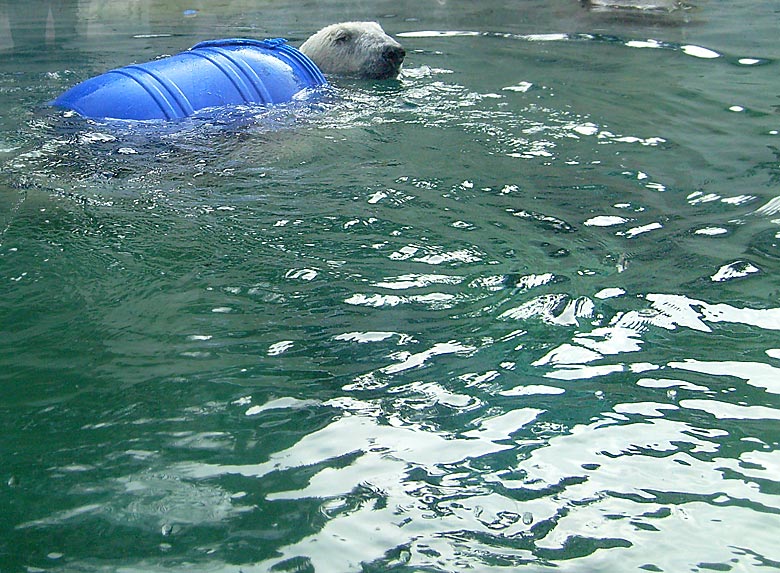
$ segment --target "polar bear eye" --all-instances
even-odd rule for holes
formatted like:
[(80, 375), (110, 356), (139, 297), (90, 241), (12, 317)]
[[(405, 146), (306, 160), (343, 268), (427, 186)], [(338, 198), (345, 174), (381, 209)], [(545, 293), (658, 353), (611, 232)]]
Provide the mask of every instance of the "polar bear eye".
[(351, 33), (345, 30), (339, 30), (334, 39), (335, 44), (344, 44), (349, 42), (352, 38)]

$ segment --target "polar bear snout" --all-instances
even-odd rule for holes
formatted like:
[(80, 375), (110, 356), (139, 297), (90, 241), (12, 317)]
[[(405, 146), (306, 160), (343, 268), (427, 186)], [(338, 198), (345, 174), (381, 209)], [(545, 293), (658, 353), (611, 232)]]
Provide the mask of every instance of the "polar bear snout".
[(366, 68), (362, 75), (376, 79), (391, 79), (397, 77), (405, 57), (405, 50), (400, 44), (395, 43), (382, 47), (378, 58), (374, 58), (373, 62), (370, 60), (366, 62)]
[(382, 56), (384, 60), (393, 66), (397, 69), (399, 69), (405, 57), (406, 53), (402, 46), (398, 45), (399, 46), (390, 46), (386, 47), (384, 51)]

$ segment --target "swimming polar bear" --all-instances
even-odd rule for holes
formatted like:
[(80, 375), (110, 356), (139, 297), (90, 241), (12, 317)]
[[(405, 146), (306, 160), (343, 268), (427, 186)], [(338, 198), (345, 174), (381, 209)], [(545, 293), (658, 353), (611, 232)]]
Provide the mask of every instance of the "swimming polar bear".
[(327, 26), (313, 35), (300, 46), (300, 51), (314, 61), (323, 73), (327, 74), (375, 79), (387, 79), (397, 77), (405, 56), (405, 50), (399, 43), (387, 34), (377, 22), (344, 22)]
[(243, 38), (204, 41), (181, 53), (141, 64), (132, 64), (88, 79), (66, 91), (49, 103), (53, 106), (71, 110), (87, 118), (131, 120), (179, 119), (190, 116), (200, 110), (234, 105), (275, 104), (293, 101), (308, 90), (327, 85), (326, 74), (378, 79), (396, 78), (405, 56), (404, 48), (384, 32), (377, 22), (347, 22), (329, 26), (316, 33), (298, 49), (288, 45), (284, 39), (259, 40)]

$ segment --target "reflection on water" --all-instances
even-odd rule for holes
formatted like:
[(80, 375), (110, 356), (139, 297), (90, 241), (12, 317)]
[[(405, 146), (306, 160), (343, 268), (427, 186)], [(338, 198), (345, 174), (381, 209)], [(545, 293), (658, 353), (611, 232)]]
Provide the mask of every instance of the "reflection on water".
[[(341, 2), (304, 13), (284, 4), (132, 2), (118, 19), (116, 3), (79, 2), (69, 47), (51, 5), (25, 38), (64, 50), (39, 53), (3, 39), (10, 58), (0, 64), (0, 403), (2, 407), (0, 569), (83, 571), (503, 571), (522, 568), (603, 571), (751, 570), (780, 568), (776, 541), (780, 380), (776, 120), (768, 94), (777, 93), (773, 32), (758, 18), (754, 43), (748, 46), (725, 13), (744, 7), (707, 5), (673, 12), (669, 26), (652, 19), (625, 18), (561, 0), (508, 9), (501, 3), (383, 3), (370, 7)], [(335, 82), (334, 92), (315, 104), (222, 110), (170, 124), (91, 122), (40, 105), (74, 82), (104, 68), (185, 48), (202, 38), (288, 30), (303, 37), (347, 8), (400, 36), (410, 56), (398, 83)], [(95, 43), (112, 29), (120, 32), (104, 54)], [(771, 13), (771, 3), (749, 2), (756, 13)], [(0, 31), (12, 20), (4, 3)]]
[(3, 3), (0, 22), (0, 28), (8, 29), (8, 34), (2, 34), (6, 41), (0, 44), (0, 49), (13, 48), (19, 49), (30, 48), (39, 48), (49, 44), (60, 43), (71, 40), (76, 36), (76, 30), (78, 3), (74, 1), (33, 0), (22, 3), (8, 1)]
[[(215, 2), (188, 1), (172, 1), (153, 3), (143, 0), (132, 0), (120, 3), (103, 0), (31, 0), (27, 2), (4, 0), (0, 5), (0, 31), (8, 32), (0, 35), (0, 50), (11, 50), (26, 51), (63, 48), (72, 49), (82, 46), (89, 47), (94, 40), (104, 42), (110, 38), (130, 36), (140, 39), (175, 35), (204, 34), (228, 23), (243, 11), (262, 9), (260, 4), (243, 0), (223, 0)], [(105, 49), (112, 50), (115, 46), (104, 44)]]

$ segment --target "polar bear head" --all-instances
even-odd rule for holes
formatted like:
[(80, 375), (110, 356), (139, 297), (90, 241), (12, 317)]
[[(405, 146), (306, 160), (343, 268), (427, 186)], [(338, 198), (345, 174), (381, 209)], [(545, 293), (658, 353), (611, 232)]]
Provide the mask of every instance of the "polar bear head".
[(405, 55), (403, 47), (386, 33), (377, 22), (345, 22), (331, 25), (320, 30), (302, 44), (300, 50), (313, 61), (326, 74), (378, 79), (395, 78), (398, 74)]

